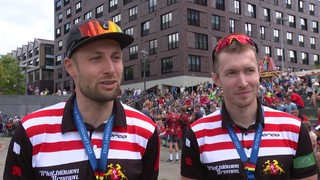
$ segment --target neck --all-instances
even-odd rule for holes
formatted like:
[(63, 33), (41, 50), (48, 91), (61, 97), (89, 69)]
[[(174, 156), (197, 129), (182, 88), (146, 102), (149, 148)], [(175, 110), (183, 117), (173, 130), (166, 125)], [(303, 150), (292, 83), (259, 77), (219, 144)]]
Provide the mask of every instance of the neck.
[(242, 127), (247, 128), (251, 125), (256, 121), (257, 109), (257, 103), (254, 104), (243, 108), (240, 108), (228, 107), (226, 103), (226, 108), (231, 118), (234, 122), (236, 124)]
[(101, 103), (90, 100), (87, 99), (83, 100), (82, 99), (77, 97), (77, 102), (78, 108), (85, 123), (89, 124), (95, 128), (96, 128), (102, 124), (112, 115), (113, 105), (114, 101), (110, 101)]

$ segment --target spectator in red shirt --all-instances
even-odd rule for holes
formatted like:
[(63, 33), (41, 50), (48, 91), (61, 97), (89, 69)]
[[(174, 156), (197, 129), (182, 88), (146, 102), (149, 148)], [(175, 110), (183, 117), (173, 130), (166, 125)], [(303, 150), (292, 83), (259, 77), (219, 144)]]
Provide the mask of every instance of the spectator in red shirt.
[(295, 103), (297, 105), (298, 109), (303, 109), (304, 107), (304, 103), (302, 97), (298, 94), (292, 91), (294, 90), (290, 89), (289, 89), (287, 93), (290, 98), (291, 102)]
[(175, 149), (175, 156), (176, 154), (175, 161), (179, 161), (179, 148), (178, 144), (179, 138), (179, 134), (181, 137), (181, 127), (179, 119), (180, 119), (179, 115), (175, 113), (175, 110), (176, 109), (172, 108), (168, 110), (166, 121), (165, 125), (166, 125), (167, 132), (168, 136), (169, 148), (170, 155), (169, 153), (169, 160), (166, 162), (174, 162), (173, 157), (173, 152)]

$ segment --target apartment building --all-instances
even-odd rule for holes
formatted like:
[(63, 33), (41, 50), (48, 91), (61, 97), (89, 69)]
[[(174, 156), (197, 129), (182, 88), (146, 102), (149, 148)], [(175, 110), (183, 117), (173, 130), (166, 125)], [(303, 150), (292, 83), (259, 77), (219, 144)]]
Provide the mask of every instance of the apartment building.
[(25, 84), (27, 88), (30, 84), (33, 88), (38, 87), (40, 91), (47, 89), (49, 90), (50, 94), (54, 93), (54, 41), (36, 38), (35, 37), (34, 41), (30, 41), (25, 45), (20, 46), (22, 47), (17, 47), (17, 49), (8, 54), (18, 59), (20, 64), (19, 66), (26, 75), (26, 79)]
[(313, 0), (191, 0), (110, 0), (106, 1), (100, 0), (93, 1), (81, 0), (55, 0), (55, 60), (54, 87), (72, 91), (75, 85), (64, 69), (62, 63), (65, 56), (64, 42), (71, 27), (82, 20), (94, 18), (114, 21), (122, 28), (124, 32), (134, 37), (135, 41), (124, 50), (124, 70), (122, 88), (148, 89), (154, 87), (162, 88), (169, 86), (193, 86), (203, 82), (211, 81), (210, 75), (212, 71), (212, 50), (219, 39), (229, 33), (244, 33), (248, 35), (258, 44), (260, 58), (270, 57), (274, 60), (277, 70), (301, 71), (315, 68), (320, 62), (320, 45), (319, 32), (320, 2)]

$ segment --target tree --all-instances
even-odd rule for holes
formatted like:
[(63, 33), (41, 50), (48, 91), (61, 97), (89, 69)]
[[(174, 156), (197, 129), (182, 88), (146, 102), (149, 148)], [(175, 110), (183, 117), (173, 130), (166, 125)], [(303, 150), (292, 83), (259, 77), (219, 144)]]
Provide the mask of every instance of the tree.
[(25, 83), (26, 78), (24, 73), (21, 73), (21, 70), (19, 66), (19, 61), (15, 58), (12, 57), (8, 55), (2, 55), (4, 56), (0, 56), (0, 95), (21, 95), (25, 94), (26, 90)]

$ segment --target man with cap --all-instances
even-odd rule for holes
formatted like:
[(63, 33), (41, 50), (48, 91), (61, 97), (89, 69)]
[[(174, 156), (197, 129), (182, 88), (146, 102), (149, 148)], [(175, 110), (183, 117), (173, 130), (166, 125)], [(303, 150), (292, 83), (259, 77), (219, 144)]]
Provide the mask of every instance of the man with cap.
[(258, 97), (259, 81), (260, 78), (259, 67), (258, 47), (251, 38), (244, 34), (230, 34), (219, 40), (213, 52), (213, 68), (212, 79), (215, 84), (222, 88), (224, 100), (220, 111), (216, 111), (192, 123), (186, 133), (185, 145), (182, 149), (181, 164), (181, 172), (182, 180), (196, 179), (208, 179), (223, 180), (227, 179), (248, 180), (264, 180), (271, 179), (275, 180), (290, 179), (311, 179), (316, 180), (318, 171), (308, 131), (304, 128), (300, 120), (290, 114), (273, 109), (262, 105)]
[(117, 97), (123, 72), (122, 49), (133, 43), (133, 38), (121, 31), (120, 27), (111, 21), (85, 20), (73, 26), (66, 41), (66, 57), (63, 62), (67, 72), (73, 78), (75, 85), (75, 92), (67, 102), (62, 102), (39, 110), (26, 116), (22, 120), (22, 126), (17, 130), (11, 141), (6, 162), (4, 176), (4, 180), (25, 179), (41, 180), (46, 179), (135, 179), (154, 180), (158, 178), (159, 158), (159, 138), (156, 125), (150, 118), (120, 102)]

